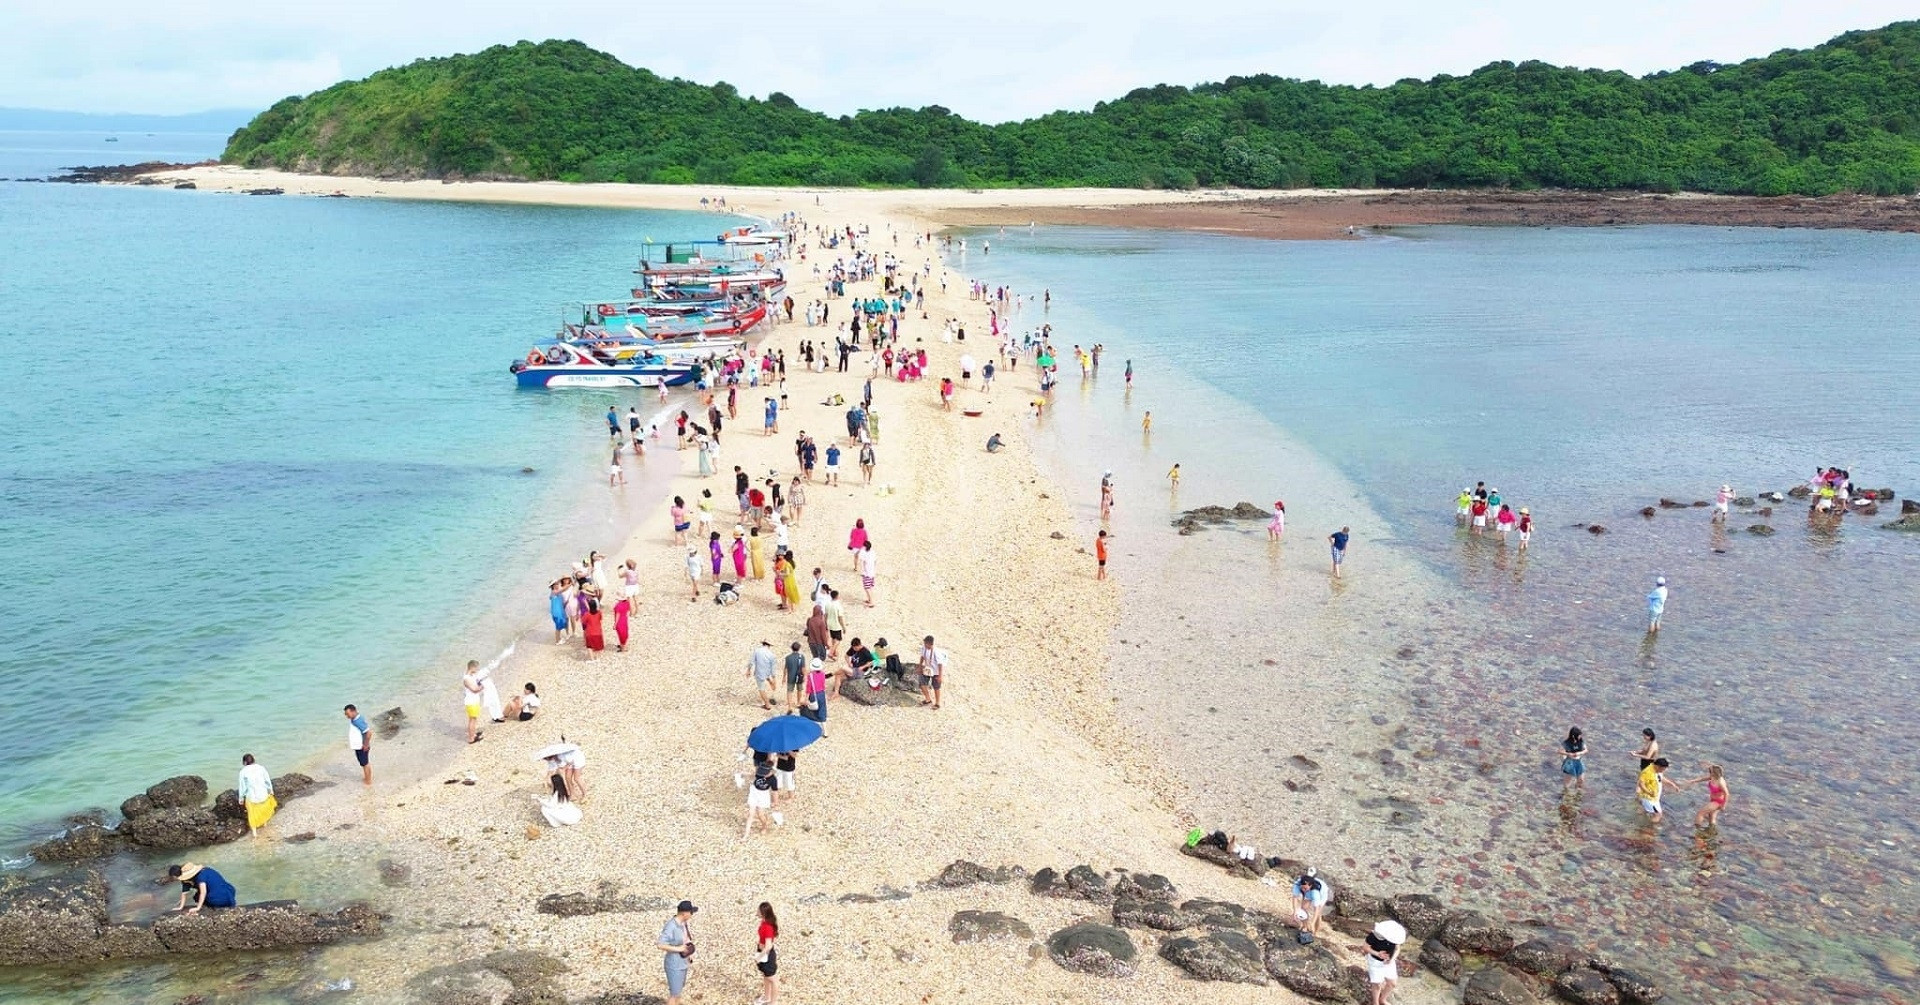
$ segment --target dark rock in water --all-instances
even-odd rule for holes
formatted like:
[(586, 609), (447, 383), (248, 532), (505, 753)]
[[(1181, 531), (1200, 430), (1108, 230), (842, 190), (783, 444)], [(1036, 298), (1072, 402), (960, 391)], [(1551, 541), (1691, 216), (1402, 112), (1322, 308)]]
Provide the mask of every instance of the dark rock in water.
[(1320, 944), (1301, 945), (1291, 936), (1269, 939), (1265, 946), (1264, 967), (1269, 977), (1295, 993), (1318, 1000), (1339, 1001), (1347, 997), (1345, 976), (1341, 964), (1328, 948)]
[(1910, 513), (1880, 526), (1884, 529), (1908, 532), (1920, 532), (1920, 513)]
[(1586, 528), (1589, 534), (1598, 535), (1607, 533), (1607, 528), (1599, 524), (1592, 524)]
[(223, 791), (215, 797), (212, 809), (215, 816), (223, 819), (244, 821), (246, 817), (245, 808), (240, 799), (236, 789), (229, 789)]
[(197, 186), (195, 182), (191, 181), (182, 181), (174, 184), (173, 188), (177, 190), (196, 190)]
[(1447, 920), (1448, 910), (1436, 897), (1425, 894), (1400, 894), (1391, 898), (1388, 904), (1391, 915), (1406, 928), (1413, 939), (1426, 939), (1438, 931)]
[(1663, 497), (1658, 500), (1658, 507), (1665, 509), (1685, 508), (1686, 504), (1679, 501)]
[(1526, 973), (1546, 977), (1552, 977), (1578, 966), (1584, 959), (1584, 955), (1570, 945), (1538, 939), (1530, 939), (1514, 947), (1504, 958), (1507, 964)]
[(1901, 501), (1901, 515), (1909, 515), (1920, 514), (1920, 500), (1913, 499), (1909, 498)]
[(153, 808), (157, 809), (178, 808), (196, 808), (205, 803), (209, 792), (208, 784), (204, 778), (192, 775), (183, 775), (170, 778), (149, 787), (145, 793)]
[(1747, 533), (1756, 536), (1773, 536), (1776, 532), (1775, 528), (1765, 524), (1753, 524), (1746, 528)]
[(1047, 940), (1048, 955), (1059, 965), (1070, 971), (1106, 977), (1127, 977), (1133, 975), (1137, 950), (1127, 933), (1116, 927), (1092, 922), (1081, 922), (1055, 932)]
[(144, 792), (131, 797), (121, 803), (119, 810), (121, 817), (125, 820), (130, 820), (151, 812), (156, 809), (154, 803)]
[(1194, 919), (1195, 925), (1216, 929), (1245, 930), (1249, 915), (1244, 907), (1236, 903), (1218, 901), (1206, 898), (1193, 898), (1183, 903), (1180, 908)]
[(1336, 887), (1329, 904), (1339, 916), (1368, 921), (1378, 921), (1389, 917), (1390, 907), (1386, 899), (1343, 885)]
[(381, 739), (390, 739), (396, 736), (408, 718), (401, 707), (395, 707), (375, 716), (372, 724)]
[(317, 834), (312, 831), (304, 831), (287, 836), (284, 840), (288, 843), (293, 844), (302, 844), (317, 840)]
[(69, 964), (108, 959), (134, 959), (173, 955), (225, 953), (328, 944), (349, 937), (379, 933), (382, 918), (370, 908), (357, 904), (332, 913), (307, 912), (287, 902), (207, 911), (197, 915), (171, 915), (150, 923), (110, 923), (108, 909), (108, 890), (100, 874), (90, 869), (30, 880), (14, 877), (0, 879), (0, 966)]
[(390, 887), (404, 887), (410, 884), (411, 870), (409, 866), (389, 859), (382, 859), (377, 864), (378, 874), (383, 885)]
[(1445, 981), (1458, 985), (1464, 977), (1464, 968), (1462, 958), (1458, 952), (1437, 940), (1429, 940), (1422, 943), (1415, 957), (1419, 966), (1427, 969)]
[(1160, 899), (1172, 901), (1178, 899), (1178, 893), (1173, 883), (1163, 875), (1150, 873), (1123, 873), (1113, 886), (1115, 896), (1141, 900)]
[(1529, 984), (1512, 973), (1500, 967), (1489, 967), (1475, 972), (1468, 978), (1463, 991), (1464, 1005), (1533, 1005), (1541, 1000)]
[(1025, 876), (1025, 870), (1018, 866), (1006, 866), (990, 869), (967, 860), (957, 860), (943, 869), (939, 874), (928, 881), (927, 885), (945, 889), (953, 889), (984, 884), (1004, 884)]
[(1870, 516), (1877, 515), (1879, 511), (1879, 507), (1877, 502), (1868, 501), (1863, 503), (1856, 500), (1852, 508), (1853, 512), (1857, 513), (1864, 516)]
[(1711, 505), (1707, 500), (1695, 500), (1689, 505), (1693, 508), (1705, 508)]
[(1600, 972), (1582, 967), (1564, 972), (1554, 978), (1553, 989), (1558, 996), (1577, 1005), (1619, 1005), (1621, 998), (1620, 992)]
[(1786, 493), (1790, 498), (1801, 499), (1811, 496), (1811, 489), (1805, 485), (1797, 485), (1790, 488)]
[(1455, 912), (1448, 917), (1438, 933), (1438, 940), (1447, 946), (1461, 952), (1469, 952), (1489, 956), (1501, 956), (1514, 947), (1515, 940), (1511, 930), (1476, 912)]
[(1116, 899), (1112, 912), (1115, 923), (1124, 928), (1146, 928), (1161, 931), (1179, 931), (1192, 926), (1193, 920), (1192, 916), (1176, 907), (1171, 901), (1163, 899), (1142, 899), (1124, 896)]
[(1733, 506), (1750, 507), (1755, 505), (1756, 501), (1754, 497), (1748, 496), (1737, 496), (1731, 502)]
[(536, 469), (532, 467), (522, 467), (519, 473), (526, 474), (531, 474), (535, 473)]
[(1662, 999), (1665, 993), (1650, 977), (1636, 970), (1609, 965), (1599, 960), (1588, 960), (1588, 966), (1604, 975), (1607, 979), (1620, 993), (1622, 1000), (1630, 1005), (1649, 1005)]
[(1215, 931), (1199, 937), (1178, 937), (1165, 941), (1160, 950), (1160, 956), (1199, 980), (1259, 984), (1268, 983), (1261, 948), (1244, 934), (1232, 931)]
[(996, 911), (983, 911), (963, 910), (952, 915), (948, 927), (953, 943), (974, 943), (1004, 938), (1031, 939), (1034, 934), (1030, 926), (1018, 918)]
[(1759, 508), (1756, 512), (1758, 515), (1764, 518), (1770, 518), (1773, 514), (1773, 506), (1765, 506)]
[(1652, 506), (1646, 506), (1639, 511), (1642, 516), (1647, 518), (1651, 518), (1656, 514), (1657, 510)]
[(1881, 488), (1876, 490), (1872, 490), (1871, 494), (1879, 501), (1884, 502), (1891, 501), (1896, 498), (1896, 493), (1891, 488)]
[(176, 850), (204, 847), (236, 840), (247, 832), (244, 820), (227, 819), (216, 815), (211, 809), (195, 807), (159, 809), (124, 822), (118, 831), (130, 842), (141, 847), (159, 850)]
[(70, 828), (60, 835), (31, 847), (28, 852), (35, 860), (46, 863), (60, 863), (86, 861), (106, 857), (116, 853), (125, 847), (125, 837), (97, 822), (83, 822)]
[(243, 190), (243, 194), (254, 196), (275, 196), (284, 194), (284, 189), (280, 187), (262, 187)]
[(1172, 520), (1172, 525), (1180, 529), (1181, 534), (1188, 534), (1205, 526), (1222, 524), (1235, 520), (1259, 520), (1268, 518), (1268, 510), (1243, 500), (1230, 508), (1214, 505), (1200, 507), (1182, 512)]

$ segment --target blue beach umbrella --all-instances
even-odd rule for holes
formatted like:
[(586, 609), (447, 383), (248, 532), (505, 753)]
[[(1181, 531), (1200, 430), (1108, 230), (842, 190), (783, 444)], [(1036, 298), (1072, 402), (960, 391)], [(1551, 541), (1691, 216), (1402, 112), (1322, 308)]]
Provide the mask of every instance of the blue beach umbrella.
[(788, 714), (770, 718), (748, 733), (748, 746), (755, 751), (766, 753), (783, 753), (796, 751), (821, 738), (822, 730), (819, 724), (800, 716)]

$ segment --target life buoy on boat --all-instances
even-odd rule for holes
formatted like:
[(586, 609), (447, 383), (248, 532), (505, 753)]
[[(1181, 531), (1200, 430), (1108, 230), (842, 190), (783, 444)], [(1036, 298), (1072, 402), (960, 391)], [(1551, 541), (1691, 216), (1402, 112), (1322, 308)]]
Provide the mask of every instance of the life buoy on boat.
[(604, 317), (621, 313), (611, 304), (602, 304), (597, 307), (597, 312)]
[(526, 357), (526, 363), (530, 365), (543, 365), (546, 361), (544, 355), (537, 350), (530, 350)]

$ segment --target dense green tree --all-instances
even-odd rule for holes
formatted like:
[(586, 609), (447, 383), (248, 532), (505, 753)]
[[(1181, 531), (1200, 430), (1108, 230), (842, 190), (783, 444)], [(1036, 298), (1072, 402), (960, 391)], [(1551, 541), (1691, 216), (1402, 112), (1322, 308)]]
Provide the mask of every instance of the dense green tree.
[(762, 100), (741, 96), (734, 86), (664, 79), (576, 42), (525, 43), (416, 62), (275, 104), (231, 136), (224, 161), (324, 173), (427, 177), (785, 185), (1190, 187), (1495, 186), (1773, 194), (1910, 193), (1920, 187), (1920, 20), (1843, 35), (1810, 50), (1786, 50), (1738, 64), (1701, 63), (1644, 77), (1530, 62), (1495, 62), (1465, 75), (1353, 88), (1258, 74), (1190, 87), (1160, 84), (1084, 110), (988, 127), (939, 107), (878, 109), (836, 119), (808, 111), (779, 91)]

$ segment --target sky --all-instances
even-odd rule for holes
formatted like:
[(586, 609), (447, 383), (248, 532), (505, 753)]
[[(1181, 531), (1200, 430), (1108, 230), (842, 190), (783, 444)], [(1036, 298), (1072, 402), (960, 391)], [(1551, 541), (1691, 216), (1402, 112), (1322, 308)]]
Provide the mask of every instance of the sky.
[(662, 75), (709, 83), (723, 79), (750, 96), (782, 91), (807, 108), (838, 115), (866, 108), (939, 104), (970, 118), (996, 123), (1064, 108), (1083, 109), (1143, 85), (1199, 83), (1258, 73), (1357, 85), (1468, 71), (1497, 59), (1540, 59), (1559, 64), (1647, 73), (1707, 59), (1733, 62), (1920, 15), (1914, 0), (1616, 0), (1608, 5), (1542, 3), (1537, 0), (1324, 2), (1217, 0), (1203, 5), (1077, 0), (981, 0), (944, 4), (738, 0), (722, 3), (622, 0), (334, 0), (325, 4), (299, 0), (77, 0), (67, 3), (0, 1), (0, 105), (93, 112), (174, 114), (217, 108), (255, 108), (421, 57), (467, 52), (523, 39), (574, 38)]

